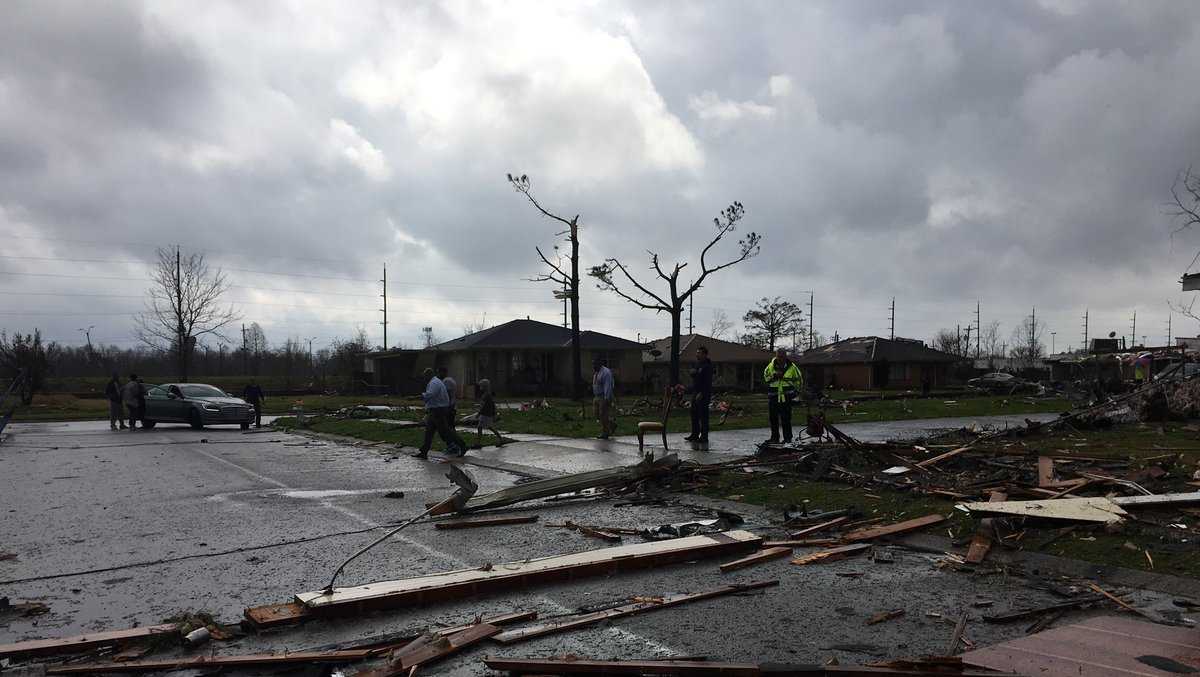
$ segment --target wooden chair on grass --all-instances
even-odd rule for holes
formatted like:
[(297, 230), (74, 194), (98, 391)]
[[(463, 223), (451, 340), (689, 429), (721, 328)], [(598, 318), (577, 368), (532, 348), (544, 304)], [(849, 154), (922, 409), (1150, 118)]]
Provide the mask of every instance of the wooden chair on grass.
[[(668, 387), (664, 392), (662, 407), (663, 416), (661, 421), (645, 421), (637, 423), (637, 433), (639, 445), (639, 452), (646, 457), (644, 449), (644, 438), (647, 433), (661, 432), (664, 450), (669, 450), (667, 439), (667, 424), (676, 395), (673, 388)], [(653, 460), (653, 451), (651, 451), (648, 459)]]

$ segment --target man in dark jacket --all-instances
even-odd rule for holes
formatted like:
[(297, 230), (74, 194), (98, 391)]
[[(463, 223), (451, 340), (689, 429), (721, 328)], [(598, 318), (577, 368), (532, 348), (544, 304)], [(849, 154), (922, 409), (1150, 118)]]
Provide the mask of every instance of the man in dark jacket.
[(126, 429), (125, 414), (123, 410), (122, 393), (122, 387), (119, 380), (119, 374), (113, 372), (111, 380), (106, 384), (105, 394), (109, 404), (110, 422), (110, 426), (112, 430), (118, 430), (118, 422), (119, 424), (119, 429)]
[(243, 395), (243, 399), (253, 406), (255, 410), (255, 428), (261, 428), (261, 416), (263, 405), (265, 401), (265, 396), (262, 389), (257, 383), (256, 379), (252, 379), (249, 385), (244, 388)]
[(699, 346), (696, 351), (696, 363), (690, 373), (692, 379), (691, 424), (691, 434), (684, 439), (688, 441), (708, 443), (710, 405), (712, 394), (713, 366), (708, 354), (708, 349), (704, 346)]

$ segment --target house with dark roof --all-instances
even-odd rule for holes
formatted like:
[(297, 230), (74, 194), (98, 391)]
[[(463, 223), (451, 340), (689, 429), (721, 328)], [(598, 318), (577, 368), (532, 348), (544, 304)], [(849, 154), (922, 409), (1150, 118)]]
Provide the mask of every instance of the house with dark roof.
[(826, 388), (860, 389), (919, 388), (926, 382), (932, 387), (942, 386), (948, 382), (952, 365), (960, 361), (958, 356), (927, 347), (922, 341), (901, 338), (891, 339), (869, 336), (850, 338), (806, 351), (794, 361), (804, 369), (806, 378), (810, 383), (819, 383)]
[[(423, 386), (420, 374), (425, 367), (445, 366), (459, 385), (459, 397), (473, 397), (476, 383), (483, 379), (489, 380), (494, 393), (501, 395), (566, 395), (571, 385), (571, 331), (565, 327), (527, 319), (518, 319), (419, 350), (387, 351), (366, 355), (366, 369), (373, 374), (376, 383), (388, 385), (396, 392), (418, 392)], [(581, 331), (581, 369), (584, 382), (590, 384), (592, 376), (592, 360), (598, 358), (603, 359), (613, 372), (618, 389), (628, 391), (640, 389), (642, 380), (641, 344), (622, 338), (592, 331)]]
[[(680, 362), (681, 378), (686, 386), (690, 384), (688, 374), (696, 362), (696, 349), (702, 345), (708, 349), (709, 357), (713, 364), (713, 385), (716, 390), (753, 390), (761, 386), (762, 373), (773, 354), (769, 351), (742, 344), (730, 342), (699, 334), (685, 334), (680, 336)], [(667, 337), (650, 342), (642, 354), (643, 375), (649, 386), (649, 392), (661, 392), (669, 380), (671, 338)]]

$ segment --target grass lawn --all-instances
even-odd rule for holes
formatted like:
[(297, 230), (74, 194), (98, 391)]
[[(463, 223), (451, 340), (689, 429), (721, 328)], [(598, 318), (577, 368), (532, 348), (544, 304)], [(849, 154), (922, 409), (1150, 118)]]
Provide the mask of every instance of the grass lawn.
[[(1022, 549), (1133, 569), (1200, 578), (1200, 510), (1190, 513), (1179, 511), (1143, 511), (1142, 519), (1129, 519), (1112, 534), (1098, 526), (1082, 525), (1064, 532), (1071, 522), (1027, 522), (1021, 539), (1007, 541)], [(813, 509), (830, 510), (852, 507), (859, 509), (865, 517), (884, 517), (891, 522), (931, 513), (949, 515), (949, 520), (932, 529), (947, 535), (965, 547), (977, 527), (977, 519), (955, 509), (953, 500), (873, 487), (858, 488), (835, 482), (811, 481), (786, 473), (770, 474), (729, 471), (712, 478), (701, 494), (779, 508), (806, 505)], [(1134, 468), (1161, 462), (1164, 455), (1180, 454), (1180, 462), (1171, 468), (1169, 476), (1154, 488), (1156, 493), (1197, 490), (1187, 483), (1200, 465), (1200, 426), (1130, 424), (1103, 430), (1059, 433), (982, 443), (979, 448), (1000, 453), (1058, 454), (1131, 460)], [(1166, 528), (1154, 524), (1178, 520), (1192, 528), (1188, 531)]]
[[(993, 397), (975, 397), (961, 400), (924, 399), (866, 401), (855, 403), (844, 411), (841, 407), (825, 408), (826, 419), (831, 423), (854, 422), (872, 422), (909, 419), (952, 417), (975, 417), (1005, 414), (1056, 413), (1068, 410), (1071, 404), (1064, 399), (1054, 398), (1040, 399)], [(593, 417), (591, 402), (580, 405), (564, 400), (550, 400), (550, 408), (534, 408), (524, 411), (501, 409), (498, 425), (502, 430), (520, 433), (547, 434), (569, 437), (593, 437), (599, 434), (599, 426)], [(766, 396), (738, 396), (727, 399), (737, 413), (731, 415), (721, 425), (718, 411), (711, 414), (712, 430), (760, 428), (768, 427)], [(625, 396), (617, 400), (617, 434), (634, 434), (636, 422), (661, 419), (659, 415), (644, 408), (631, 412), (637, 398)], [(687, 409), (675, 409), (668, 422), (668, 431), (673, 432), (690, 432), (690, 418)], [(803, 425), (805, 408), (799, 405), (793, 412), (793, 423)], [(460, 411), (469, 411), (460, 406)]]
[[(1066, 411), (1070, 406), (1067, 400), (1055, 398), (996, 397), (984, 396), (959, 399), (928, 399), (876, 400), (853, 403), (846, 408), (836, 407), (825, 409), (829, 422), (865, 422), (907, 419), (1035, 413)], [(534, 408), (524, 411), (501, 406), (499, 426), (505, 431), (575, 437), (593, 437), (599, 434), (599, 427), (593, 416), (591, 401), (580, 404), (564, 399), (549, 399), (550, 409)], [(37, 394), (31, 406), (17, 408), (13, 421), (94, 420), (107, 418), (107, 402), (102, 398), (79, 398), (69, 394)], [(264, 414), (290, 414), (298, 407), (310, 412), (331, 412), (353, 405), (422, 406), (418, 397), (335, 395), (302, 395), (298, 396), (267, 396)], [(720, 413), (712, 412), (713, 430), (768, 427), (765, 395), (740, 395), (727, 398), (735, 411), (720, 425)], [(630, 411), (641, 398), (623, 395), (617, 402), (619, 434), (632, 434), (638, 421), (659, 419), (660, 415), (645, 408)], [(676, 408), (667, 424), (671, 432), (687, 432), (691, 426), (688, 411)], [(458, 406), (461, 415), (474, 412), (474, 403), (467, 399)], [(794, 421), (804, 422), (804, 407), (794, 409)], [(410, 413), (394, 413), (395, 418), (412, 418)], [(517, 404), (519, 400), (508, 400), (508, 404)]]

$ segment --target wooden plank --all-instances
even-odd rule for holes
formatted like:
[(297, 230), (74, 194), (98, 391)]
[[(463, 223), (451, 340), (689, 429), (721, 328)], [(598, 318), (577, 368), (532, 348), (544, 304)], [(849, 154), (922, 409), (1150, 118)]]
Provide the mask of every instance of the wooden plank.
[(174, 624), (163, 624), (122, 630), (93, 633), (63, 638), (34, 640), (0, 645), (0, 658), (23, 656), (48, 655), (81, 651), (111, 644), (117, 644), (166, 635), (178, 635), (178, 626)]
[(527, 516), (499, 516), (438, 522), (434, 523), (435, 529), (442, 530), (449, 530), (488, 527), (501, 525), (522, 524), (535, 522), (539, 519), (539, 515), (529, 515)]
[(665, 597), (660, 601), (634, 603), (600, 611), (578, 615), (550, 623), (511, 630), (496, 635), (493, 639), (498, 642), (509, 644), (547, 635), (554, 634), (592, 625), (604, 621), (658, 610), (692, 602), (779, 585), (777, 580), (772, 580), (743, 584), (730, 585), (704, 592), (678, 595)]
[(805, 528), (789, 534), (789, 539), (797, 539), (844, 523), (850, 520), (849, 516), (842, 516), (816, 525)]
[(864, 552), (873, 546), (865, 544), (853, 544), (815, 552), (793, 559), (791, 563), (797, 565), (805, 565), (820, 561), (841, 559), (847, 556)]
[(1115, 497), (1110, 500), (1120, 506), (1148, 507), (1166, 505), (1179, 505), (1200, 502), (1200, 492), (1191, 492), (1187, 493), (1179, 493), (1133, 496)]
[(991, 623), (1001, 623), (1024, 619), (1050, 612), (1073, 609), (1099, 602), (1105, 599), (1100, 595), (1091, 595), (1064, 602), (1041, 607), (1014, 610), (999, 614), (983, 616), (983, 621)]
[(393, 663), (398, 669), (404, 671), (439, 660), (463, 649), (500, 633), (501, 628), (484, 622), (454, 634), (439, 638), (438, 642), (424, 646), (413, 652), (399, 651), (397, 656)]
[(723, 573), (755, 565), (763, 562), (790, 556), (792, 552), (792, 548), (786, 547), (774, 547), (772, 548), (764, 549), (740, 559), (725, 563), (720, 565), (719, 569)]
[(245, 619), (258, 629), (264, 629), (301, 622), (308, 619), (310, 615), (306, 607), (296, 601), (287, 603), (264, 605), (245, 609), (243, 615)]
[(1051, 488), (1054, 483), (1054, 476), (1053, 459), (1043, 456), (1039, 456), (1037, 463), (1038, 471), (1038, 486), (1044, 488)]
[(318, 652), (292, 652), (284, 654), (262, 654), (219, 656), (200, 656), (170, 660), (138, 661), (47, 667), (46, 674), (59, 675), (134, 672), (231, 667), (261, 667), (278, 666), (299, 663), (348, 663), (380, 655), (392, 647), (385, 648)]
[(1026, 501), (980, 502), (965, 503), (960, 505), (973, 513), (1014, 515), (1015, 516), (1107, 523), (1116, 523), (1122, 521), (1127, 514), (1114, 500), (1103, 497), (1084, 497)]
[(766, 541), (761, 545), (765, 548), (784, 547), (788, 548), (809, 547), (825, 547), (839, 544), (841, 541), (835, 538), (827, 538), (823, 539), (805, 539), (793, 540), (771, 541)]
[[(994, 518), (983, 518), (973, 538), (965, 558), (966, 562), (972, 564), (982, 563), (992, 545), (995, 532)], [(1008, 496), (1002, 491), (992, 491), (989, 497), (989, 502), (993, 503), (1004, 502)]]
[(972, 445), (968, 443), (968, 445), (957, 448), (932, 458), (921, 461), (915, 464), (916, 467), (921, 468), (925, 468), (958, 455), (970, 449)]
[(358, 613), (368, 609), (391, 608), (465, 597), (528, 584), (562, 580), (741, 552), (758, 548), (762, 542), (762, 537), (746, 531), (732, 531), (722, 533), (627, 545), (471, 569), (461, 570), (346, 588), (336, 588), (331, 595), (321, 591), (298, 593), (294, 598), (314, 614)]
[(842, 540), (848, 542), (863, 541), (912, 531), (940, 523), (946, 519), (944, 515), (936, 514), (932, 514), (893, 524), (861, 529), (845, 535)]

